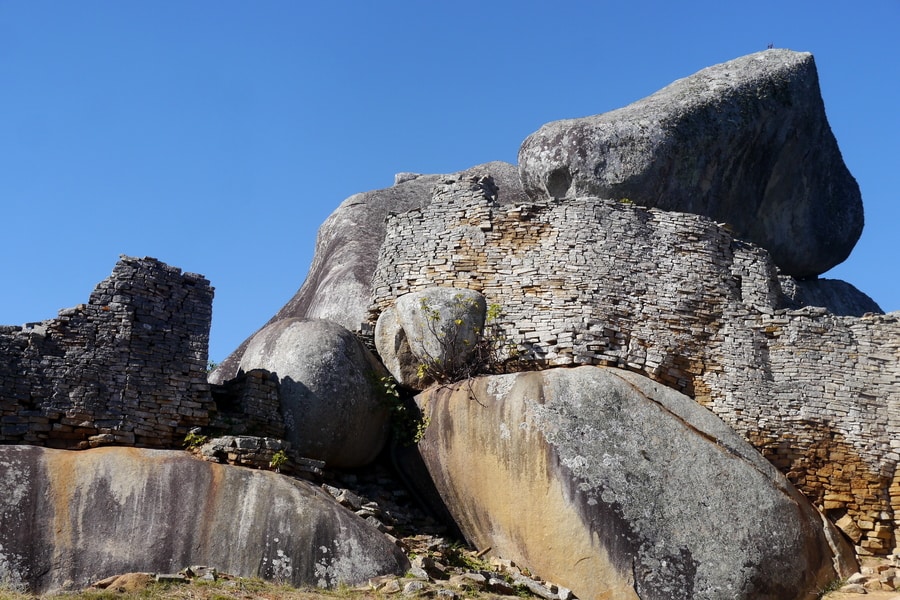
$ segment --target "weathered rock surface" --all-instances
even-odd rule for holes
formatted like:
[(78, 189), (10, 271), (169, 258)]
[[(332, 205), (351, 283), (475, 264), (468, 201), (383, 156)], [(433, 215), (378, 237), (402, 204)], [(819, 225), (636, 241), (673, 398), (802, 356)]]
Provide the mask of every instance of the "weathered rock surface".
[(792, 308), (800, 308), (809, 306), (826, 308), (833, 315), (861, 317), (867, 313), (883, 314), (882, 310), (878, 304), (867, 295), (851, 284), (841, 280), (823, 279), (797, 280), (793, 278), (783, 276), (778, 279), (787, 304), (793, 304)]
[(378, 531), (344, 509), (314, 486), (273, 473), (204, 462), (179, 451), (106, 448), (77, 452), (22, 446), (0, 446), (0, 479), (4, 493), (0, 494), (0, 580), (26, 585), (37, 593), (63, 588), (81, 588), (110, 575), (137, 571), (174, 572), (189, 564), (214, 564), (219, 570), (241, 576), (256, 576), (301, 585), (331, 586), (364, 581), (370, 577), (389, 573), (402, 574), (409, 566), (405, 556)]
[[(299, 291), (266, 325), (285, 318), (316, 318), (334, 321), (351, 330), (357, 330), (365, 320), (371, 297), (371, 278), (385, 234), (384, 219), (390, 212), (402, 212), (427, 205), (432, 199), (432, 188), (443, 175), (401, 174), (393, 187), (353, 195), (341, 204), (319, 229), (314, 258), (306, 279)], [(497, 200), (503, 204), (519, 203), (527, 200), (521, 185), (516, 166), (503, 162), (492, 162), (470, 168), (458, 174), (468, 176), (491, 176), (499, 189)], [(235, 376), (247, 341), (221, 363), (209, 380), (213, 383), (221, 383)]]
[(447, 372), (456, 372), (471, 358), (476, 349), (476, 343), (484, 327), (486, 312), (486, 303), (483, 295), (473, 290), (458, 288), (436, 287), (400, 296), (394, 305), (380, 315), (375, 328), (375, 342), (378, 353), (386, 367), (400, 384), (417, 389), (423, 389), (425, 381), (417, 375), (419, 365), (433, 365)]
[(765, 247), (784, 273), (803, 278), (820, 274), (846, 259), (862, 232), (863, 212), (859, 187), (845, 165), (827, 121), (812, 54), (770, 49), (705, 69), (626, 107), (600, 115), (549, 123), (527, 138), (519, 151), (519, 167), (524, 188), (533, 198), (587, 196), (617, 199), (626, 198), (640, 205), (705, 215), (730, 225), (738, 236)]
[(386, 244), (373, 277), (373, 316), (404, 294), (437, 286), (466, 286), (483, 292), (489, 304), (503, 307), (494, 337), (517, 352), (511, 369), (578, 364), (628, 367), (684, 393), (717, 414), (756, 447), (817, 505), (836, 520), (845, 513), (865, 527), (859, 552), (890, 554), (894, 547), (900, 496), (892, 491), (898, 480), (896, 441), (900, 436), (900, 314), (839, 317), (811, 305), (795, 310), (782, 288), (851, 287), (779, 276), (767, 252), (755, 244), (734, 239), (725, 229), (701, 215), (644, 208), (623, 202), (586, 197), (498, 208), (486, 189), (475, 189), (469, 180), (444, 180), (435, 190), (436, 201), (422, 209), (388, 217)]
[(542, 577), (569, 588), (580, 598), (679, 599), (811, 599), (833, 578), (856, 571), (852, 551), (836, 531), (783, 476), (725, 424), (689, 398), (635, 374), (621, 370), (583, 367), (480, 378), (454, 387), (431, 388), (416, 398), (431, 422), (419, 447), (437, 486), (465, 536), (479, 548), (491, 548), (491, 554), (522, 563)]
[(375, 458), (386, 442), (388, 427), (388, 410), (377, 394), (377, 383), (380, 377), (388, 375), (376, 358), (354, 335), (339, 324), (324, 320), (284, 319), (271, 324), (253, 336), (240, 363), (240, 371), (264, 369), (277, 375), (279, 382), (279, 396), (285, 424), (285, 436), (299, 455), (327, 462), (328, 467), (349, 468), (363, 466)]

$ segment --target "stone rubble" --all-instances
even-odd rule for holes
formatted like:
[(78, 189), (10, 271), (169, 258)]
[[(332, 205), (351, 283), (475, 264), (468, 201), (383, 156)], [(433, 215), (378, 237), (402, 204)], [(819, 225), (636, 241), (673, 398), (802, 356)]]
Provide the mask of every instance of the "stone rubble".
[(431, 596), (452, 599), (465, 597), (466, 592), (483, 592), (503, 596), (536, 597), (548, 600), (574, 600), (575, 596), (566, 588), (538, 579), (511, 561), (498, 558), (486, 558), (490, 549), (473, 550), (448, 536), (446, 528), (420, 509), (402, 484), (396, 478), (392, 469), (380, 462), (365, 470), (341, 473), (327, 472), (322, 487), (338, 502), (380, 530), (409, 556), (412, 567), (405, 577), (387, 576), (373, 579), (356, 590), (392, 594)]
[[(273, 470), (314, 480), (323, 474), (325, 462), (300, 456), (292, 449), (289, 442), (279, 439), (248, 436), (222, 436), (205, 441), (197, 447), (192, 449), (202, 460), (252, 468)], [(280, 465), (279, 458), (283, 461)]]
[[(841, 594), (867, 595), (878, 592), (893, 592), (900, 589), (900, 556), (892, 555), (885, 557), (869, 557), (862, 560), (860, 571), (843, 581), (836, 591)], [(826, 594), (825, 599), (831, 596)]]

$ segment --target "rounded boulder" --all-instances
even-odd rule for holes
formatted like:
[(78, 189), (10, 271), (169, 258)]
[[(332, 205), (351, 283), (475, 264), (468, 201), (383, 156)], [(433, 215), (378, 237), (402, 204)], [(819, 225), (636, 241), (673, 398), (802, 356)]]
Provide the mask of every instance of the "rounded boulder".
[(825, 272), (846, 259), (862, 232), (864, 219), (860, 188), (847, 168), (827, 119), (812, 54), (772, 49), (706, 68), (626, 107), (599, 115), (548, 123), (526, 139), (519, 151), (520, 174), (525, 191), (535, 199), (587, 196), (623, 200), (648, 207), (705, 215), (726, 225), (736, 236), (764, 247), (784, 274), (807, 279)]
[(285, 421), (286, 437), (301, 455), (324, 461), (329, 467), (352, 468), (367, 464), (375, 458), (386, 442), (389, 424), (389, 414), (377, 391), (379, 379), (388, 374), (371, 352), (347, 329), (331, 321), (293, 318), (281, 320), (267, 326), (252, 338), (240, 363), (240, 370), (266, 369), (278, 376), (281, 411)]
[(379, 316), (375, 330), (376, 347), (386, 366), (399, 383), (415, 389), (421, 389), (435, 380), (454, 380), (465, 373), (475, 351), (485, 323), (486, 303), (484, 296), (477, 291), (461, 288), (435, 287), (402, 295)]

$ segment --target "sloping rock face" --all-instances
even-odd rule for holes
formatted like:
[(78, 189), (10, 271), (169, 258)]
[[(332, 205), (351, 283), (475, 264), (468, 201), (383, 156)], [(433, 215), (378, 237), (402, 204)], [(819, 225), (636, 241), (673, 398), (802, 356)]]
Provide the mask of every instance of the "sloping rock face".
[[(391, 212), (403, 212), (431, 203), (433, 186), (444, 176), (403, 174), (394, 187), (357, 194), (345, 200), (328, 218), (319, 229), (314, 258), (306, 279), (298, 292), (266, 325), (285, 318), (314, 318), (331, 320), (354, 332), (365, 321), (371, 298), (371, 277), (385, 233), (384, 219)], [(501, 162), (491, 162), (468, 169), (458, 175), (477, 177), (490, 176), (497, 186), (497, 199), (502, 205), (527, 201), (515, 165)], [(219, 384), (235, 376), (247, 341), (223, 361), (211, 376), (210, 382)]]
[(491, 553), (526, 565), (542, 577), (570, 588), (581, 598), (661, 600), (744, 599), (812, 599), (832, 578), (849, 575), (855, 567), (852, 551), (834, 529), (783, 476), (723, 422), (685, 396), (633, 373), (594, 366), (485, 377), (451, 387), (432, 388), (416, 398), (430, 422), (419, 448), (437, 486), (465, 536), (479, 548), (491, 548)]
[(863, 210), (858, 184), (847, 169), (827, 121), (812, 54), (780, 50), (767, 50), (702, 70), (622, 109), (591, 117), (549, 123), (524, 140), (519, 153), (519, 168), (525, 189), (533, 198), (589, 196), (617, 199), (627, 198), (641, 205), (705, 215), (730, 225), (737, 236), (765, 247), (783, 272), (802, 279), (822, 273), (846, 259), (862, 232)]
[(388, 410), (376, 392), (378, 379), (388, 374), (371, 352), (361, 344), (353, 334), (338, 324), (326, 320), (284, 319), (269, 325), (252, 338), (239, 364), (242, 372), (264, 369), (276, 375), (286, 438), (300, 455), (326, 462), (330, 468), (352, 468), (362, 466), (374, 460), (386, 442), (388, 430)]
[(138, 571), (173, 572), (192, 564), (207, 564), (234, 575), (284, 581), (296, 585), (335, 586), (342, 583), (356, 583), (381, 574), (405, 572), (409, 565), (404, 555), (379, 532), (312, 485), (269, 472), (208, 463), (178, 451), (107, 448), (74, 452), (26, 446), (0, 446), (0, 479), (4, 493), (0, 495), (0, 580), (40, 593), (65, 588), (81, 588), (110, 575)]
[(883, 314), (882, 310), (878, 304), (867, 295), (848, 283), (840, 280), (826, 279), (797, 280), (790, 277), (780, 276), (779, 280), (782, 291), (787, 299), (785, 303), (793, 308), (800, 308), (806, 306), (825, 307), (832, 315), (862, 317), (868, 313), (875, 314)]

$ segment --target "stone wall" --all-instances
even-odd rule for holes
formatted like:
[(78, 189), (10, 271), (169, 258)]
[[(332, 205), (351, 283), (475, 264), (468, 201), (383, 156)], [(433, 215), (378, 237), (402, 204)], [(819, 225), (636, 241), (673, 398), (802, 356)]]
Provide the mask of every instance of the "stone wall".
[(218, 411), (210, 424), (213, 429), (224, 431), (239, 435), (250, 435), (282, 439), (286, 435), (284, 421), (281, 411), (278, 376), (264, 369), (254, 369), (247, 372), (240, 371), (238, 376), (220, 385), (211, 385), (211, 389)]
[(177, 269), (152, 258), (122, 257), (109, 277), (98, 285), (91, 295), (88, 303), (60, 311), (57, 318), (21, 326), (0, 326), (0, 443), (32, 444), (61, 448), (80, 448), (111, 443), (151, 447), (178, 447), (190, 428), (207, 425), (215, 408), (206, 379), (206, 370), (213, 290), (204, 277)]
[(724, 368), (705, 372), (702, 379), (707, 387), (704, 403), (746, 437), (835, 521), (849, 514), (855, 526), (848, 531), (863, 553), (887, 554), (897, 546), (896, 532), (900, 532), (900, 416), (900, 312), (859, 318), (835, 316), (823, 309), (810, 307), (795, 311), (778, 311), (774, 314), (738, 314), (712, 341), (710, 354), (722, 362)]
[(782, 293), (776, 268), (762, 248), (733, 238), (726, 228), (702, 216), (641, 208), (624, 199), (577, 198), (503, 207), (495, 202), (497, 190), (489, 179), (450, 179), (439, 181), (429, 206), (390, 217), (373, 283), (371, 322), (399, 295), (437, 285), (476, 289), (503, 309), (500, 326), (518, 349), (523, 368), (588, 364), (615, 366), (637, 371), (696, 398), (748, 438), (834, 519), (852, 522), (860, 553), (885, 554), (894, 548), (900, 497), (897, 468), (900, 433), (900, 327), (897, 316), (838, 317), (818, 308), (787, 309), (793, 302)]

